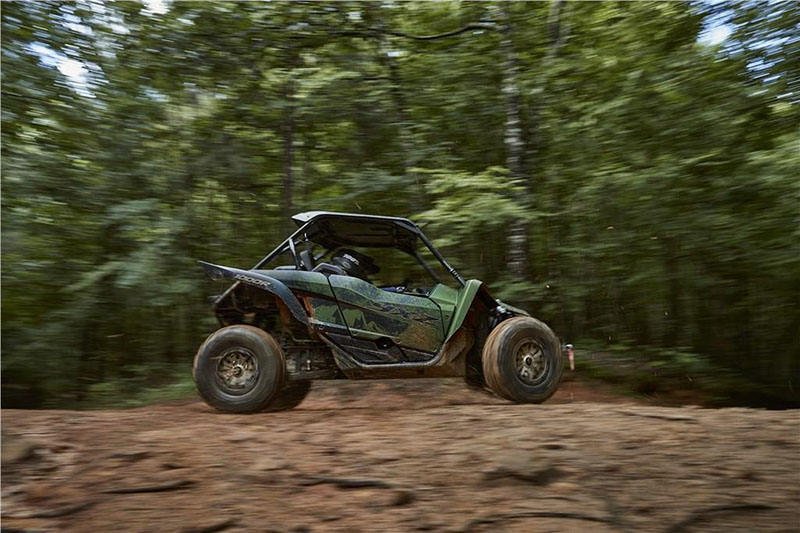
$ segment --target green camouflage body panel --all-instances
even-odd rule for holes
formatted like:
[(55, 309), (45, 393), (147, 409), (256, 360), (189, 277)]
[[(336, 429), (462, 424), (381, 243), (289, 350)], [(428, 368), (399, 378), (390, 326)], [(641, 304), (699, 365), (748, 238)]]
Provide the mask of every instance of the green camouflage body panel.
[(348, 327), (342, 315), (339, 307), (336, 301), (324, 298), (310, 297), (308, 300), (312, 308), (313, 319), (320, 323), (331, 324), (344, 328)]
[(373, 340), (382, 337), (388, 337), (398, 345), (430, 353), (436, 352), (444, 341), (451, 339), (461, 326), (474, 298), (483, 283), (478, 280), (469, 280), (459, 291), (439, 283), (428, 297), (384, 291), (369, 283), (354, 277), (333, 275), (329, 278), (322, 273), (291, 270), (256, 270), (256, 272), (275, 278), (287, 285), (294, 292), (305, 293), (312, 308), (313, 319), (319, 322), (348, 328), (354, 337)]
[(268, 276), (278, 280), (282, 282), (293, 291), (299, 291), (311, 294), (322, 295), (333, 299), (334, 297), (326, 276), (322, 273), (293, 270), (254, 270), (254, 272)]
[(293, 292), (307, 294), (312, 311), (312, 317), (316, 322), (335, 325), (343, 328), (347, 327), (327, 278), (324, 274), (317, 272), (312, 272), (292, 270), (265, 270), (256, 272), (275, 278), (287, 285)]
[(350, 332), (355, 337), (370, 339), (388, 337), (397, 345), (431, 353), (437, 352), (443, 342), (445, 330), (440, 307), (436, 302), (424, 296), (387, 292), (369, 283), (354, 277), (331, 275), (328, 279), (341, 309)]
[(431, 292), (428, 297), (439, 305), (442, 313), (443, 325), (445, 331), (447, 331), (453, 317), (460, 290), (459, 291), (443, 284), (437, 284)]

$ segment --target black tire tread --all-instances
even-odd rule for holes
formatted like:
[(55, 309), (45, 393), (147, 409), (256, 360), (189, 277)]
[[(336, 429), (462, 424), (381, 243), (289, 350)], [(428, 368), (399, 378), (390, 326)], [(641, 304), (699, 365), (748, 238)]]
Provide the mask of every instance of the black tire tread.
[[(483, 369), (487, 387), (503, 398), (519, 403), (541, 403), (553, 395), (558, 387), (563, 371), (563, 360), (558, 339), (549, 327), (544, 323), (534, 318), (525, 316), (511, 318), (501, 323), (489, 334), (482, 352)], [(506, 367), (509, 363), (508, 358), (513, 356), (506, 353), (508, 349), (507, 343), (513, 335), (520, 334), (520, 330), (529, 330), (535, 335), (539, 336), (549, 352), (550, 361), (553, 366), (545, 385), (544, 390), (530, 391), (508, 379), (508, 371)]]
[[(217, 410), (232, 413), (253, 413), (263, 411), (269, 407), (277, 398), (284, 385), (285, 377), (285, 361), (282, 349), (275, 339), (267, 332), (259, 328), (248, 325), (232, 325), (218, 330), (211, 334), (199, 348), (193, 361), (193, 376), (199, 394), (206, 403)], [(202, 371), (200, 365), (204, 357), (209, 356), (208, 352), (209, 348), (218, 338), (230, 335), (240, 335), (245, 339), (252, 340), (252, 334), (262, 343), (262, 347), (270, 352), (277, 358), (275, 369), (277, 374), (273, 379), (277, 380), (272, 394), (268, 394), (245, 401), (235, 403), (223, 400), (213, 394), (212, 390), (207, 390), (203, 383), (205, 377), (200, 375)]]

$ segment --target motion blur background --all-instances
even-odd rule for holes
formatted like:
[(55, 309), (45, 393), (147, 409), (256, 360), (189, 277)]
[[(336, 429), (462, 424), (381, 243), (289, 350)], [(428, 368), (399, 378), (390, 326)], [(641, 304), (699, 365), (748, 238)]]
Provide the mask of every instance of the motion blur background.
[(285, 237), (293, 212), (324, 209), (410, 217), (420, 224), (462, 274), (486, 280), (495, 294), (547, 321), (564, 341), (577, 344), (579, 370), (644, 394), (684, 387), (708, 403), (783, 406), (797, 404), (800, 381), (800, 180), (798, 4), (789, 2), (527, 3), (120, 2), (2, 3), (2, 394), (4, 407), (90, 406), (137, 403), (191, 391), (190, 363), (197, 346), (216, 326), (206, 298), (224, 288), (205, 280), (196, 259), (247, 268)]

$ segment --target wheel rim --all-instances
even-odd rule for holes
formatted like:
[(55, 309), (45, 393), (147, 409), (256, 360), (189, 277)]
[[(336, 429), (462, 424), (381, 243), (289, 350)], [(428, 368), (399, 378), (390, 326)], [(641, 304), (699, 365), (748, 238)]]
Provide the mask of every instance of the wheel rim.
[(531, 339), (527, 339), (520, 343), (515, 351), (515, 366), (517, 378), (523, 383), (527, 385), (537, 385), (543, 381), (548, 372), (550, 364), (543, 345), (539, 342)]
[(259, 368), (257, 359), (253, 353), (245, 348), (238, 347), (226, 350), (219, 358), (216, 369), (216, 376), (217, 382), (222, 389), (229, 394), (238, 395), (246, 394), (254, 387), (259, 375)]

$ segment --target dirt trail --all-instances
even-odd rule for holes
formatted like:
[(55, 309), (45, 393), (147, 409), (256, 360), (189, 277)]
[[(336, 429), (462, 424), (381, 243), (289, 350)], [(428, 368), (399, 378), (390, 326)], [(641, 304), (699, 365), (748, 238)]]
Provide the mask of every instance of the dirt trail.
[(318, 383), (305, 403), (291, 412), (242, 416), (216, 414), (198, 400), (114, 411), (3, 411), (2, 531), (277, 531), (586, 531), (797, 531), (800, 523), (800, 412), (660, 407), (568, 382), (550, 402), (537, 406), (512, 405), (450, 381), (418, 380), (414, 381)]

